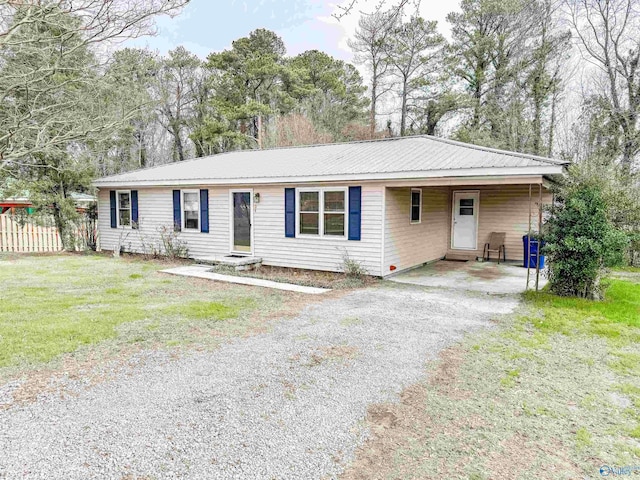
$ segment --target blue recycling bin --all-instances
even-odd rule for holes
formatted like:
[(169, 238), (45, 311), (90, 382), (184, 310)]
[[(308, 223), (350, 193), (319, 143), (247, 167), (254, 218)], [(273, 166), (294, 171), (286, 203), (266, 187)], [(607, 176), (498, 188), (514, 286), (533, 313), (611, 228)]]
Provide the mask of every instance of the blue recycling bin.
[(540, 269), (543, 269), (545, 264), (545, 256), (541, 254), (539, 255), (539, 246), (543, 247), (545, 242), (540, 242), (536, 239), (532, 239), (526, 234), (523, 238), (523, 246), (524, 250), (523, 259), (523, 267), (526, 268), (527, 266), (527, 260), (529, 268), (536, 268), (538, 260), (538, 255), (540, 256)]

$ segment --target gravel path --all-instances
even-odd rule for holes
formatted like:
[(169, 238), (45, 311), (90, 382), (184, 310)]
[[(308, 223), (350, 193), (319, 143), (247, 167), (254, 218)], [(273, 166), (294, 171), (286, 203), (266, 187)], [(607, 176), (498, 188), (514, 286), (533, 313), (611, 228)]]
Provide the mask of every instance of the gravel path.
[(133, 373), (79, 392), (78, 396), (62, 399), (52, 395), (32, 404), (0, 411), (0, 478), (74, 479), (173, 478), (206, 479), (222, 478), (307, 479), (335, 478), (367, 435), (364, 421), (368, 404), (396, 400), (399, 391), (423, 377), (425, 361), (435, 358), (439, 351), (458, 340), (465, 332), (488, 326), (492, 315), (511, 312), (518, 302), (512, 297), (471, 296), (459, 291), (433, 291), (401, 286), (359, 290), (338, 299), (328, 299), (303, 311), (297, 318), (281, 321), (268, 333), (229, 342), (214, 352), (193, 353), (174, 360), (159, 352), (146, 359)]

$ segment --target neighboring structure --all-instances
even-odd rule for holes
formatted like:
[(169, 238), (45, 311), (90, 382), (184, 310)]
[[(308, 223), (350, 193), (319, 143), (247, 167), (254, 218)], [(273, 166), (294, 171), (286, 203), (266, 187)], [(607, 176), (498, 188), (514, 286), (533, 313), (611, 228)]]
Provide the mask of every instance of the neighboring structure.
[[(31, 215), (34, 211), (33, 204), (27, 193), (26, 193), (19, 197), (0, 198), (0, 214), (14, 214), (24, 212)], [(87, 211), (91, 206), (95, 204), (97, 200), (95, 196), (87, 194), (71, 192), (70, 197), (74, 200), (77, 211), (82, 213)]]
[(548, 180), (563, 173), (566, 163), (546, 158), (485, 148), (427, 136), (414, 136), (360, 142), (263, 150), (239, 151), (134, 171), (97, 180), (100, 239), (103, 249), (110, 250), (121, 244), (128, 250), (140, 252), (151, 242), (157, 242), (160, 228), (176, 228), (193, 258), (233, 255), (258, 256), (267, 265), (334, 271), (339, 271), (345, 254), (362, 264), (371, 275), (383, 276), (444, 257), (473, 258), (480, 256), (491, 231), (506, 232), (506, 258), (513, 260), (522, 260), (522, 236), (528, 231), (530, 212), (536, 226), (539, 194), (549, 203)]

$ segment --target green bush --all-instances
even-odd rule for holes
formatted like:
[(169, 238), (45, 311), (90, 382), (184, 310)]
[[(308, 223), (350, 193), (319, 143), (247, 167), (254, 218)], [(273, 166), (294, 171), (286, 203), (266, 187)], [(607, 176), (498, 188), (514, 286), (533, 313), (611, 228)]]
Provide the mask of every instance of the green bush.
[(601, 282), (606, 268), (622, 262), (625, 248), (628, 242), (628, 237), (613, 226), (608, 216), (609, 207), (599, 186), (591, 183), (569, 182), (556, 193), (556, 201), (551, 210), (551, 216), (547, 224), (546, 245), (544, 252), (549, 258), (549, 278), (550, 288), (553, 293), (563, 296), (574, 296), (584, 298), (601, 299), (605, 291)]

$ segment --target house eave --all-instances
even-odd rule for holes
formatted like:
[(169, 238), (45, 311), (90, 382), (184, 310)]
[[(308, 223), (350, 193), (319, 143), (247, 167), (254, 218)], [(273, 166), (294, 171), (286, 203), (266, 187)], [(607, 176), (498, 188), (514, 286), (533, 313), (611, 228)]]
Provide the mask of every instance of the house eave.
[(360, 182), (428, 179), (441, 178), (459, 178), (474, 177), (480, 179), (484, 177), (507, 177), (541, 175), (539, 176), (562, 175), (564, 171), (563, 165), (545, 165), (541, 166), (499, 168), (501, 167), (463, 169), (454, 170), (448, 169), (425, 171), (342, 174), (336, 175), (325, 175), (288, 177), (207, 178), (173, 179), (153, 180), (135, 179), (114, 181), (106, 180), (98, 180), (93, 182), (94, 186), (99, 188), (120, 187), (158, 187), (181, 186), (214, 185), (238, 185), (301, 184), (349, 182)]

